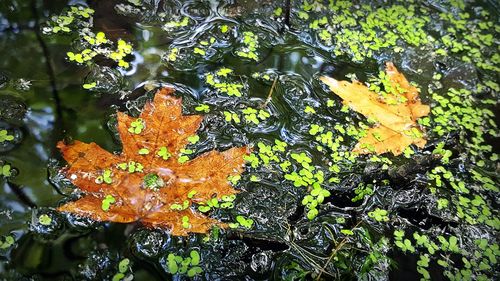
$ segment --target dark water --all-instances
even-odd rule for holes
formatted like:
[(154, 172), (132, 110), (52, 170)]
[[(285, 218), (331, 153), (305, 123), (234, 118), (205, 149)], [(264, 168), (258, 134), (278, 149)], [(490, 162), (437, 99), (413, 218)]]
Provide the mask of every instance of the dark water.
[[(416, 46), (400, 39), (398, 47), (383, 48), (360, 61), (347, 49), (335, 56), (335, 46), (328, 46), (309, 25), (313, 20), (336, 13), (326, 8), (329, 2), (316, 1), (307, 20), (297, 15), (308, 1), (291, 1), (291, 17), (287, 16), (287, 1), (19, 1), (9, 0), (0, 2), (0, 70), (1, 128), (8, 128), (16, 137), (0, 154), (0, 158), (17, 169), (18, 175), (1, 181), (3, 188), (0, 194), (0, 235), (15, 237), (14, 245), (1, 250), (0, 272), (3, 280), (111, 280), (123, 258), (130, 258), (134, 280), (185, 280), (187, 275), (168, 273), (167, 254), (172, 253), (186, 256), (192, 248), (201, 252), (203, 273), (194, 279), (203, 280), (420, 280), (416, 262), (426, 253), (422, 246), (414, 253), (404, 253), (395, 245), (394, 230), (405, 229), (408, 238), (415, 232), (427, 234), (435, 242), (438, 236), (457, 236), (466, 254), (440, 248), (428, 268), (433, 280), (447, 280), (443, 272), (449, 270), (455, 273), (468, 268), (462, 258), (473, 261), (474, 251), (485, 252), (473, 244), (479, 239), (486, 239), (493, 256), (498, 258), (498, 224), (470, 224), (457, 216), (458, 196), (449, 183), (437, 193), (429, 191), (435, 182), (428, 177), (432, 169), (442, 165), (471, 186), (470, 199), (477, 195), (484, 199), (491, 213), (490, 218), (498, 217), (498, 191), (475, 188), (481, 184), (468, 173), (477, 167), (497, 185), (496, 136), (487, 136), (485, 143), (493, 146), (493, 152), (471, 156), (468, 132), (462, 128), (451, 130), (443, 137), (429, 127), (429, 144), (410, 158), (389, 156), (389, 173), (363, 156), (352, 163), (342, 162), (342, 171), (336, 173), (328, 170), (332, 158), (329, 150), (318, 151), (315, 147), (322, 144), (309, 134), (310, 124), (318, 124), (333, 132), (335, 125), (357, 125), (366, 118), (352, 111), (341, 111), (341, 101), (317, 79), (322, 75), (348, 80), (352, 73), (362, 82), (377, 76), (386, 61), (393, 61), (409, 80), (419, 85), (423, 102), (432, 106), (438, 105), (428, 89), (444, 94), (450, 88), (473, 90), (480, 84), (487, 90), (474, 92), (474, 98), (498, 100), (498, 88), (486, 82), (499, 83), (498, 71), (462, 59), (465, 52), (436, 57), (430, 52), (438, 48), (438, 43)], [(316, 168), (325, 172), (325, 178), (339, 177), (339, 182), (323, 184), (333, 194), (320, 205), (318, 216), (310, 221), (306, 216), (307, 210), (300, 202), (309, 191), (286, 180), (278, 165), (249, 168), (236, 188), (241, 190), (234, 209), (217, 211), (211, 216), (230, 222), (240, 213), (256, 221), (252, 229), (224, 230), (205, 241), (206, 236), (173, 237), (165, 230), (146, 229), (137, 224), (96, 223), (87, 219), (59, 214), (54, 210), (74, 189), (57, 171), (65, 164), (55, 146), (63, 138), (97, 143), (108, 151), (119, 151), (121, 147), (115, 128), (117, 110), (138, 114), (144, 101), (163, 85), (175, 85), (178, 95), (184, 97), (184, 114), (196, 114), (195, 107), (202, 103), (211, 105), (199, 133), (202, 141), (194, 147), (197, 154), (214, 149), (222, 150), (241, 145), (272, 144), (275, 138), (288, 142), (287, 152), (279, 155), (280, 162), (291, 159), (290, 153), (307, 152)], [(132, 44), (134, 52), (125, 59), (132, 65), (128, 69), (119, 68), (113, 61), (97, 58), (85, 66), (68, 61), (65, 53), (79, 48), (77, 30), (68, 35), (44, 34), (43, 29), (50, 17), (66, 11), (70, 5), (85, 5), (95, 10), (92, 31), (102, 31), (112, 40), (124, 39)], [(494, 54), (498, 52), (498, 4), (493, 1), (478, 1), (463, 8), (444, 1), (423, 1), (412, 4), (395, 1), (368, 2), (375, 9), (400, 4), (416, 7), (418, 16), (430, 16), (425, 29), (429, 37), (439, 40), (449, 27), (439, 21), (439, 13), (457, 14), (466, 11), (481, 23), (480, 11), (489, 11), (493, 25), (484, 32), (493, 34), (493, 44), (481, 48), (485, 60), (498, 68)], [(256, 125), (224, 121), (223, 111), (237, 111), (247, 107), (257, 108), (265, 103), (275, 77), (279, 77), (267, 108), (272, 116)], [(242, 99), (218, 93), (205, 82), (205, 75), (224, 67), (233, 69), (232, 82), (244, 84)], [(242, 58), (237, 54), (244, 46), (244, 32), (252, 32), (258, 37), (257, 60)], [(498, 278), (498, 263), (485, 257), (486, 268), (473, 272), (473, 278)], [(439, 141), (454, 153), (449, 163), (443, 164), (431, 156)], [(367, 214), (378, 207), (390, 211), (390, 222), (377, 222)], [(374, 193), (353, 203), (359, 184), (373, 184)], [(167, 21), (181, 21), (184, 16), (189, 18), (188, 26), (167, 30), (161, 28)], [(356, 139), (346, 136), (339, 151), (348, 152), (354, 147)], [(204, 56), (197, 56), (192, 50), (214, 37)], [(438, 198), (449, 198), (449, 206), (443, 210), (435, 208)], [(47, 226), (39, 224), (40, 214), (49, 214), (53, 221)], [(165, 58), (176, 48), (180, 50), (175, 62)], [(437, 264), (444, 257), (454, 265), (449, 268)], [(97, 87), (86, 91), (81, 84), (97, 82)], [(270, 75), (268, 80), (252, 77), (255, 72)], [(316, 114), (304, 114), (307, 107), (315, 108)], [(230, 32), (220, 32), (221, 25), (228, 25)], [(341, 231), (351, 229), (355, 232), (352, 236)], [(496, 131), (494, 124), (482, 129)], [(435, 73), (442, 74), (440, 79), (432, 79)], [(252, 175), (261, 179), (256, 182), (250, 180)], [(334, 100), (334, 107), (327, 106), (329, 100)], [(483, 165), (476, 163), (482, 158), (487, 162)], [(466, 35), (468, 30), (459, 30), (459, 34)], [(466, 42), (457, 35), (456, 42)], [(399, 170), (403, 176), (394, 175)]]

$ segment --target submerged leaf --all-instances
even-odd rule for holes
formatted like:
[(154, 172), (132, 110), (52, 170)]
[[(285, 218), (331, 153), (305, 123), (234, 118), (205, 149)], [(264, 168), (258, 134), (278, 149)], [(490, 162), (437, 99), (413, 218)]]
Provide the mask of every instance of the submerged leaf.
[[(224, 196), (238, 193), (226, 179), (230, 176), (239, 175), (243, 170), (244, 161), (243, 157), (249, 153), (247, 147), (233, 148), (223, 152), (213, 150), (181, 164), (182, 151), (199, 127), (203, 117), (198, 115), (183, 116), (181, 110), (182, 100), (172, 96), (173, 88), (164, 88), (156, 93), (153, 102), (147, 103), (139, 117), (134, 118), (123, 113), (118, 112), (118, 130), (123, 146), (122, 152), (118, 155), (110, 153), (94, 143), (89, 144), (78, 141), (68, 144), (59, 141), (58, 146), (69, 165), (62, 172), (86, 195), (78, 200), (59, 207), (59, 211), (69, 212), (88, 217), (98, 221), (110, 221), (124, 223), (139, 221), (148, 226), (170, 228), (173, 235), (186, 235), (191, 232), (205, 233), (214, 225), (221, 223), (202, 214), (189, 207), (194, 203), (203, 202), (215, 197), (220, 199)], [(172, 205), (186, 205), (186, 208), (171, 208)], [(187, 218), (189, 224), (183, 223), (183, 218)]]
[(331, 88), (334, 93), (343, 99), (344, 104), (368, 118), (376, 121), (378, 125), (369, 129), (366, 136), (361, 138), (353, 151), (364, 154), (372, 152), (379, 154), (391, 152), (395, 155), (401, 154), (405, 148), (412, 144), (423, 147), (427, 141), (423, 138), (423, 133), (418, 127), (416, 121), (419, 118), (428, 115), (430, 110), (429, 106), (421, 103), (418, 97), (418, 92), (417, 88), (411, 85), (404, 76), (397, 70), (391, 62), (386, 64), (386, 72), (391, 86), (394, 90), (384, 98), (359, 82), (339, 81), (329, 77), (324, 76), (320, 79)]

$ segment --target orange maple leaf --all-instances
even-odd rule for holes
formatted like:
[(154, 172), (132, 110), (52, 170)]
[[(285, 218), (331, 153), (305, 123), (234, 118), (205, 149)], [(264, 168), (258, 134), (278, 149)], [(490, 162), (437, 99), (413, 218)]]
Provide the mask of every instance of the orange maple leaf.
[(134, 118), (118, 111), (118, 130), (123, 146), (122, 152), (118, 155), (108, 152), (95, 143), (89, 144), (78, 141), (68, 144), (60, 141), (57, 146), (68, 164), (62, 171), (85, 195), (81, 198), (58, 207), (59, 211), (73, 213), (100, 221), (109, 221), (123, 223), (138, 221), (148, 226), (170, 228), (173, 235), (186, 235), (191, 232), (206, 233), (214, 224), (225, 225), (194, 210), (193, 203), (200, 203), (215, 198), (221, 199), (225, 195), (232, 195), (238, 193), (227, 180), (228, 176), (241, 174), (244, 167), (244, 156), (249, 153), (248, 147), (232, 148), (223, 152), (212, 150), (189, 161), (183, 156), (181, 150), (186, 146), (189, 137), (195, 134), (203, 118), (199, 115), (183, 116), (181, 110), (182, 100), (171, 95), (175, 91), (171, 88), (164, 88), (156, 93), (153, 102), (147, 102), (139, 118)]
[(337, 95), (342, 98), (344, 103), (354, 110), (378, 122), (377, 126), (369, 129), (366, 136), (361, 138), (353, 151), (364, 154), (372, 152), (379, 154), (387, 152), (391, 152), (395, 155), (401, 154), (405, 148), (412, 144), (422, 148), (426, 143), (422, 132), (416, 122), (418, 118), (428, 115), (430, 110), (429, 106), (421, 103), (418, 97), (418, 89), (410, 84), (407, 80), (404, 75), (399, 72), (391, 62), (386, 63), (386, 73), (389, 80), (389, 84), (393, 90), (385, 98), (369, 89), (369, 88), (357, 81), (351, 83), (347, 81), (339, 81), (329, 77), (324, 76), (320, 78)]

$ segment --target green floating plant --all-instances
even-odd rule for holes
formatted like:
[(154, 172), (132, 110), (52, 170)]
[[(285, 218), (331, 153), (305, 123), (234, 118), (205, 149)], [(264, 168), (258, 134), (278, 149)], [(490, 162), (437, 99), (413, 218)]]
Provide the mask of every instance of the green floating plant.
[[(345, 54), (350, 55), (354, 61), (360, 61), (373, 56), (375, 51), (391, 48), (396, 52), (401, 52), (402, 48), (398, 47), (399, 42), (403, 40), (410, 45), (419, 46), (429, 44), (428, 36), (424, 29), (424, 25), (431, 20), (427, 15), (418, 13), (415, 5), (410, 4), (404, 5), (388, 5), (375, 9), (370, 5), (363, 4), (355, 5), (349, 1), (331, 1), (328, 6), (314, 1), (310, 4), (305, 1), (302, 6), (303, 10), (298, 12), (298, 17), (309, 22), (308, 27), (315, 32), (320, 42), (328, 46), (334, 46), (334, 54), (338, 56)], [(318, 18), (311, 18), (309, 11), (321, 11)], [(323, 14), (333, 11), (333, 16), (328, 17)]]
[(327, 189), (322, 188), (319, 182), (315, 182), (312, 186), (313, 187), (310, 192), (309, 195), (307, 195), (303, 198), (301, 203), (305, 206), (307, 210), (307, 214), (306, 215), (309, 220), (313, 219), (317, 216), (319, 212), (317, 208), (319, 204), (321, 204), (324, 202), (325, 198), (329, 197), (331, 194)]
[(215, 89), (219, 93), (223, 93), (229, 96), (242, 97), (243, 93), (242, 92), (245, 86), (240, 83), (236, 83), (232, 82), (232, 77), (233, 70), (228, 68), (221, 68), (213, 73), (209, 73), (205, 75), (205, 81), (210, 87)]
[(284, 10), (280, 7), (276, 8), (273, 12), (274, 16), (279, 17), (282, 15), (283, 11)]
[(47, 26), (43, 28), (44, 33), (55, 33), (53, 34), (62, 33), (70, 33), (80, 25), (87, 26), (85, 25), (95, 12), (93, 9), (81, 6), (71, 6), (70, 9), (58, 16), (54, 16), (47, 22)]
[(106, 212), (109, 211), (110, 208), (112, 204), (116, 203), (116, 199), (111, 195), (106, 195), (106, 197), (102, 200), (101, 205), (101, 209)]
[(252, 228), (254, 221), (253, 220), (249, 218), (245, 218), (244, 216), (240, 215), (239, 214), (236, 218), (236, 222), (230, 223), (228, 224), (230, 228), (235, 228), (242, 227), (248, 229)]
[(10, 164), (3, 161), (0, 161), (0, 165), (1, 169), (0, 172), (0, 176), (5, 177), (7, 178), (12, 176), (13, 174), (13, 169), (11, 165)]
[(354, 191), (354, 193), (357, 195), (351, 199), (352, 202), (356, 202), (362, 200), (367, 196), (373, 195), (374, 193), (374, 188), (373, 184), (366, 184), (362, 182), (360, 183), (359, 183), (357, 187)]
[(257, 49), (259, 46), (259, 42), (258, 37), (254, 33), (249, 31), (245, 31), (244, 33), (243, 31), (243, 40), (242, 38), (243, 47), (236, 51), (236, 55), (240, 57), (247, 58), (256, 61), (258, 61), (258, 54), (256, 53)]
[(250, 107), (248, 107), (242, 110), (242, 111), (245, 122), (250, 123), (254, 123), (252, 124), (258, 125), (260, 122), (265, 120), (271, 116), (269, 112), (263, 109), (257, 109)]
[(236, 185), (239, 181), (241, 179), (241, 175), (231, 175), (228, 177), (228, 181), (232, 183), (232, 185)]
[(244, 160), (248, 163), (249, 163), (252, 168), (257, 168), (259, 166), (260, 162), (260, 161), (256, 154), (252, 153), (248, 155), (246, 155), (244, 156)]
[(209, 106), (205, 104), (202, 104), (195, 107), (196, 112), (197, 111), (206, 113), (210, 112), (210, 108)]
[[(58, 16), (54, 16), (51, 21), (48, 22), (48, 26), (43, 29), (45, 33), (77, 33), (81, 48), (77, 50), (67, 52), (67, 57), (69, 61), (75, 62), (81, 64), (92, 64), (93, 58), (100, 55), (116, 62), (118, 66), (125, 69), (130, 67), (130, 63), (125, 60), (125, 57), (133, 53), (132, 45), (124, 40), (120, 39), (115, 43), (107, 38), (104, 32), (93, 33), (92, 28), (93, 24), (92, 17), (94, 10), (80, 6), (72, 6), (69, 11)], [(92, 89), (96, 87), (96, 82), (83, 84), (83, 89)]]
[(165, 182), (164, 181), (158, 174), (154, 173), (150, 173), (146, 175), (145, 175), (143, 179), (143, 187), (147, 189), (155, 190), (156, 191), (165, 186)]
[[(491, 155), (492, 150), (492, 146), (486, 143), (485, 139), (485, 135), (489, 135), (493, 137), (497, 137), (497, 127), (493, 119), (495, 114), (490, 110), (484, 107), (490, 104), (490, 100), (486, 99), (479, 101), (473, 98), (474, 93), (466, 89), (458, 89), (450, 88), (445, 95), (436, 93), (432, 93), (432, 97), (436, 104), (431, 110), (432, 115), (428, 121), (433, 133), (440, 137), (444, 136), (455, 131), (464, 131), (468, 134), (460, 134), (460, 143), (464, 145), (467, 149), (467, 154), (476, 164), (481, 165), (481, 160), (487, 158), (486, 155)], [(441, 155), (443, 164), (447, 164), (452, 155), (451, 151), (444, 149), (444, 143), (439, 143), (433, 153)]]
[(7, 235), (5, 236), (1, 236), (0, 239), (0, 248), (1, 250), (5, 250), (11, 248), (15, 243), (15, 237), (12, 235)]
[[(67, 52), (68, 61), (73, 61), (80, 64), (84, 63), (91, 62), (94, 57), (101, 55), (114, 61), (121, 67), (125, 69), (130, 67), (130, 64), (123, 59), (132, 53), (133, 49), (131, 44), (121, 39), (116, 42), (116, 48), (114, 49), (114, 44), (111, 40), (107, 39), (104, 32), (95, 33), (87, 33), (82, 35), (84, 44), (87, 48), (84, 49), (78, 52)], [(84, 89), (91, 89), (96, 86), (96, 82), (91, 82), (93, 83), (84, 84)]]
[[(497, 257), (500, 256), (500, 252), (498, 244), (489, 244), (488, 239), (475, 239), (474, 242), (476, 248), (465, 250), (461, 244), (461, 240), (469, 239), (463, 236), (460, 240), (457, 236), (451, 235), (447, 237), (440, 235), (434, 235), (430, 236), (416, 232), (413, 233), (414, 243), (408, 238), (404, 238), (405, 234), (403, 230), (394, 230), (394, 244), (404, 252), (408, 251), (412, 253), (419, 251), (420, 257), (417, 263), (417, 270), (421, 275), (423, 279), (429, 279), (429, 273), (427, 269), (433, 259), (439, 266), (443, 267), (444, 275), (452, 280), (469, 280), (473, 276), (479, 280), (489, 280), (481, 271), (490, 270), (497, 261)], [(456, 263), (450, 259), (450, 254), (460, 257), (463, 264), (462, 268), (457, 267)]]
[(129, 132), (134, 134), (138, 134), (142, 133), (143, 128), (144, 130), (145, 125), (142, 119), (139, 118), (132, 122), (131, 122), (130, 126), (128, 129)]
[(90, 82), (92, 83), (87, 83), (82, 85), (83, 89), (85, 89), (89, 90), (94, 88), (98, 85), (97, 84), (96, 82)]
[(193, 49), (193, 53), (198, 54), (202, 56), (205, 56), (206, 55), (206, 51), (200, 48), (196, 47)]
[(182, 219), (182, 227), (186, 229), (190, 228), (191, 226), (191, 224), (189, 222), (189, 217), (187, 216), (183, 216)]
[(234, 123), (239, 124), (241, 121), (240, 117), (235, 112), (229, 111), (223, 111), (224, 117), (225, 117), (225, 121), (229, 122), (233, 121)]
[(270, 74), (263, 72), (255, 72), (252, 74), (252, 78), (256, 79), (260, 79), (271, 82), (273, 81), (276, 75), (274, 74)]
[(399, 248), (404, 252), (410, 251), (408, 252), (413, 253), (416, 251), (411, 241), (412, 240), (406, 239), (404, 238), (405, 232), (402, 230), (396, 230), (395, 229), (394, 234), (395, 245)]
[[(188, 200), (184, 200), (182, 204), (174, 203), (170, 205), (170, 209), (172, 210), (181, 211), (187, 209), (190, 205), (190, 201)], [(188, 197), (189, 199), (189, 196)]]
[(370, 212), (368, 212), (368, 216), (378, 222), (385, 222), (389, 221), (388, 213), (387, 210), (376, 208), (376, 209)]
[(197, 135), (192, 135), (194, 136), (191, 136), (187, 138), (188, 142), (192, 144), (196, 144), (200, 139), (201, 138)]
[(109, 169), (107, 169), (101, 172), (103, 173), (95, 179), (95, 183), (100, 184), (104, 183), (109, 185), (113, 183), (113, 177), (112, 179), (113, 174), (111, 170)]
[(309, 106), (306, 106), (304, 110), (305, 113), (314, 114), (316, 113), (316, 111), (313, 107)]
[(188, 26), (190, 22), (190, 21), (189, 17), (184, 17), (180, 20), (176, 21), (177, 20), (170, 21), (164, 24), (162, 28), (167, 31), (169, 31), (177, 29)]
[(217, 198), (212, 198), (204, 202), (199, 202), (198, 205), (198, 210), (203, 213), (205, 213), (210, 211), (214, 209), (229, 209), (234, 208), (234, 202), (232, 202), (236, 199), (236, 195), (232, 194), (233, 195), (223, 195), (220, 200)]
[(167, 147), (160, 147), (157, 152), (156, 155), (164, 160), (168, 160), (172, 155), (169, 151)]
[(1, 129), (0, 132), (0, 142), (9, 142), (14, 140), (14, 135), (10, 135), (8, 131), (4, 129)]
[(49, 215), (45, 214), (43, 214), (38, 217), (38, 222), (42, 225), (47, 226), (51, 224), (52, 223), (52, 219)]
[(171, 253), (167, 255), (167, 264), (168, 270), (172, 275), (179, 274), (183, 275), (184, 274), (191, 278), (202, 273), (203, 269), (199, 266), (201, 259), (199, 252), (195, 250), (191, 250), (188, 257), (183, 257), (179, 255), (175, 255)]
[(117, 166), (117, 168), (128, 172), (129, 173), (134, 173), (138, 172), (142, 173), (144, 168), (144, 167), (141, 163), (133, 161), (129, 161), (129, 162), (118, 163)]
[(228, 25), (224, 24), (220, 26), (219, 27), (220, 31), (223, 33), (227, 33), (230, 29)]
[[(112, 277), (112, 281), (131, 280), (133, 279), (133, 275), (126, 273), (131, 269), (130, 264), (130, 260), (127, 258), (123, 258), (118, 264), (118, 272)], [(127, 279), (124, 278), (128, 277), (127, 278)]]
[(171, 47), (167, 53), (166, 53), (165, 57), (167, 61), (171, 62), (175, 62), (177, 60), (179, 53), (179, 48), (175, 47), (172, 48)]
[(178, 163), (182, 164), (185, 163), (190, 160), (189, 156), (187, 155), (190, 155), (194, 153), (194, 151), (190, 149), (181, 149), (179, 154), (178, 157)]
[(421, 274), (423, 280), (431, 280), (429, 271), (426, 269), (430, 266), (429, 265), (430, 260), (429, 255), (425, 254), (419, 256), (419, 260), (417, 262), (417, 272)]
[(259, 149), (258, 155), (263, 164), (267, 166), (272, 162), (279, 162), (279, 158), (275, 152), (276, 152), (271, 145), (266, 145), (266, 144), (262, 142), (258, 142), (257, 145)]

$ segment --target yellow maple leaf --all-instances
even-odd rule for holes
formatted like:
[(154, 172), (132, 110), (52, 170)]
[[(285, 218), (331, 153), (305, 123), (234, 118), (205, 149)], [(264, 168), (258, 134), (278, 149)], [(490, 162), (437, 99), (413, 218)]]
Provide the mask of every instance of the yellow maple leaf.
[(377, 154), (391, 152), (395, 155), (401, 154), (405, 148), (412, 144), (422, 148), (426, 143), (423, 133), (418, 126), (416, 122), (418, 118), (428, 115), (430, 110), (429, 106), (421, 103), (418, 96), (418, 89), (410, 84), (403, 74), (402, 75), (390, 61), (386, 65), (386, 73), (389, 84), (394, 90), (385, 97), (374, 92), (358, 81), (351, 82), (345, 81), (339, 81), (330, 77), (324, 76), (320, 78), (337, 95), (343, 99), (344, 104), (368, 118), (375, 120), (377, 125), (369, 129), (366, 136), (361, 138), (353, 151), (363, 154), (374, 152)]

